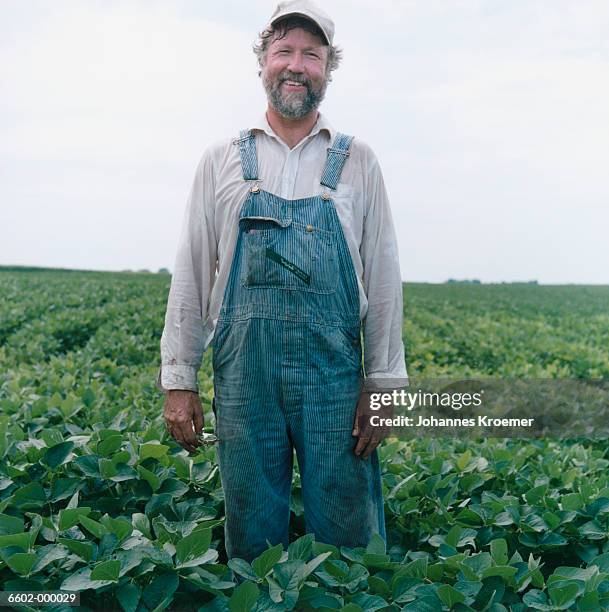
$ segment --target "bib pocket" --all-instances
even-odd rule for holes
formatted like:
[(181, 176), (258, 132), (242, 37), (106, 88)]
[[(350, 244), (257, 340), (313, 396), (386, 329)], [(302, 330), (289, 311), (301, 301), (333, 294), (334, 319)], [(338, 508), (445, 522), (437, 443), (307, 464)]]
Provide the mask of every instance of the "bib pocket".
[(323, 294), (334, 294), (338, 269), (336, 233), (332, 231), (319, 228), (312, 225), (272, 218), (250, 217), (242, 217), (240, 221), (243, 234), (243, 248), (242, 285), (249, 289), (268, 288), (305, 291)]

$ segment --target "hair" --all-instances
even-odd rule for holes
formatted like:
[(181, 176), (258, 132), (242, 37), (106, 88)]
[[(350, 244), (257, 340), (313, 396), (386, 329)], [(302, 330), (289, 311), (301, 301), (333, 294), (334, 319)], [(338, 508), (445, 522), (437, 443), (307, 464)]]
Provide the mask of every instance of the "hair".
[[(283, 39), (291, 29), (300, 28), (306, 31), (317, 36), (325, 42), (325, 37), (320, 28), (312, 21), (303, 17), (297, 16), (289, 16), (280, 20), (275, 24), (267, 27), (259, 34), (259, 38), (253, 46), (253, 50), (258, 60), (259, 68), (263, 67), (269, 45), (276, 35), (276, 39)], [(328, 49), (326, 69), (327, 76), (327, 80), (330, 81), (332, 71), (338, 67), (342, 58), (342, 49), (334, 45), (326, 45)], [(261, 75), (261, 69), (257, 74)]]

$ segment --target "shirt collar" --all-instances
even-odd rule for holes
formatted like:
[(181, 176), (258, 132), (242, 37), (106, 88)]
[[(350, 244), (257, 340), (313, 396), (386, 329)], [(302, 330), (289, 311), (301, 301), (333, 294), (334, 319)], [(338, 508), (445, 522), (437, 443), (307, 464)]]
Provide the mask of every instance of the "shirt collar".
[[(322, 113), (319, 113), (317, 121), (310, 133), (304, 138), (306, 139), (310, 138), (322, 131), (324, 131), (330, 136), (330, 142), (334, 141), (336, 135), (336, 131)], [(269, 124), (265, 113), (263, 113), (256, 122), (255, 122), (249, 127), (253, 131), (260, 131), (282, 142), (281, 138), (275, 133)]]

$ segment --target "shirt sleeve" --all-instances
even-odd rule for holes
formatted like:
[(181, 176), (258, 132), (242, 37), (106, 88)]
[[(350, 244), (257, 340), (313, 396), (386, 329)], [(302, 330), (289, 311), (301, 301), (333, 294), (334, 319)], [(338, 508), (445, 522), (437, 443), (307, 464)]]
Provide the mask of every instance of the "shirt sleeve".
[(208, 316), (209, 300), (216, 274), (217, 260), (217, 245), (214, 226), (214, 206), (215, 180), (211, 157), (208, 151), (199, 164), (185, 210), (167, 305), (164, 328), (161, 339), (161, 365), (156, 385), (163, 390), (178, 389), (198, 391), (197, 374), (202, 361), (204, 342), (204, 324)]
[(387, 194), (381, 170), (377, 160), (372, 156), (367, 179), (367, 197), (363, 236), (360, 251), (363, 264), (363, 284), (368, 302), (368, 310), (363, 323), (365, 387), (370, 390), (388, 390), (406, 386), (408, 382), (402, 337), (403, 309), (402, 283), (399, 264), (398, 245)]

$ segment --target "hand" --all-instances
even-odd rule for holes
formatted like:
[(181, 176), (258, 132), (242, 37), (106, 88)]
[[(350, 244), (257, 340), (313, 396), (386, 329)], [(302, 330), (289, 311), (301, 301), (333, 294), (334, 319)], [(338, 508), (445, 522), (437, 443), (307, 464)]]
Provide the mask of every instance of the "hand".
[(186, 390), (169, 390), (166, 395), (164, 407), (164, 416), (169, 434), (185, 449), (190, 452), (195, 452), (201, 444), (196, 436), (202, 433), (204, 422), (202, 406), (198, 393)]
[(379, 410), (372, 410), (370, 407), (370, 392), (362, 391), (357, 405), (356, 414), (352, 436), (360, 437), (354, 450), (355, 454), (365, 459), (370, 456), (383, 439), (387, 437), (391, 430), (391, 426), (372, 426), (370, 423), (370, 416), (377, 415), (381, 418), (391, 418), (393, 415), (393, 406), (384, 406)]

